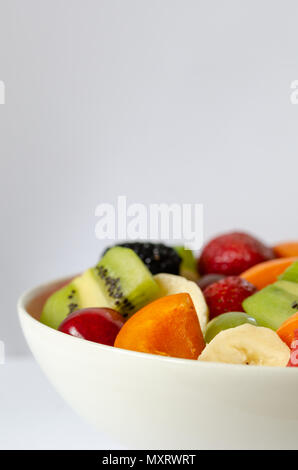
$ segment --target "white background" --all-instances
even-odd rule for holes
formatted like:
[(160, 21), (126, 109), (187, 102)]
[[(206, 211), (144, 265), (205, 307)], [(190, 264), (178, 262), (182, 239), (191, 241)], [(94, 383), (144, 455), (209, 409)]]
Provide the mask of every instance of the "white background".
[(5, 341), (8, 355), (27, 351), (18, 326), (15, 306), (18, 295), (25, 289), (52, 278), (79, 271), (95, 263), (103, 246), (95, 237), (95, 207), (101, 202), (115, 202), (119, 194), (127, 195), (129, 202), (203, 202), (205, 209), (205, 238), (224, 230), (240, 228), (254, 232), (270, 242), (285, 238), (297, 238), (298, 134), (298, 106), (290, 104), (290, 83), (298, 77), (298, 1), (157, 0), (0, 0), (0, 79), (6, 83), (6, 104), (0, 106), (1, 301), (0, 320), (0, 339)]
[[(33, 0), (0, 0), (0, 79), (6, 83), (6, 104), (0, 106), (0, 272), (1, 280), (0, 340), (5, 340), (7, 356), (28, 354), (16, 317), (16, 300), (23, 290), (50, 279), (78, 272), (95, 263), (104, 245), (95, 238), (95, 207), (102, 202), (115, 203), (118, 195), (126, 195), (129, 202), (182, 202), (203, 203), (205, 208), (205, 238), (222, 231), (238, 228), (251, 231), (270, 242), (286, 239), (297, 239), (298, 133), (298, 106), (290, 103), (290, 83), (298, 78), (298, 0)], [(32, 360), (8, 357), (7, 363), (1, 367), (0, 408), (0, 448), (119, 448), (119, 443), (111, 442), (80, 421), (55, 393)]]

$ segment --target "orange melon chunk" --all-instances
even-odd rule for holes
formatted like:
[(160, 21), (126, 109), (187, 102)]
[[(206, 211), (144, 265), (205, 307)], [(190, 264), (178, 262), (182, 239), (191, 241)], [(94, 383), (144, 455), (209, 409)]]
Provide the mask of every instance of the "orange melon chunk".
[(282, 243), (275, 246), (273, 248), (275, 255), (280, 258), (297, 256), (298, 258), (298, 242), (285, 242), (287, 243)]
[(245, 279), (257, 287), (257, 289), (261, 289), (272, 283), (276, 282), (278, 280), (278, 276), (282, 274), (292, 263), (298, 259), (297, 257), (291, 257), (287, 258), (280, 258), (267, 261), (256, 265), (241, 274), (241, 277)]
[(197, 359), (204, 348), (205, 344), (195, 308), (189, 294), (185, 293), (181, 293), (163, 297), (147, 305), (132, 316), (124, 325), (116, 338), (114, 346), (120, 348), (141, 352), (180, 358)]

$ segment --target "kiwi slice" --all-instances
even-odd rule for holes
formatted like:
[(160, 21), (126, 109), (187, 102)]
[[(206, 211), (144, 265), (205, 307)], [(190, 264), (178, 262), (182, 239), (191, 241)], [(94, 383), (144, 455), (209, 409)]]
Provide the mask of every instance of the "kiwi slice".
[(294, 261), (284, 272), (284, 273), (279, 276), (279, 279), (282, 280), (289, 281), (293, 282), (298, 283), (298, 261)]
[(52, 294), (47, 301), (44, 306), (40, 321), (53, 328), (57, 329), (65, 318), (74, 311), (82, 308), (97, 307), (113, 307), (113, 305), (105, 295), (104, 291), (99, 286), (97, 277), (95, 273), (94, 268), (90, 268), (81, 275), (72, 280), (71, 283)]
[(71, 281), (71, 283), (57, 291), (48, 299), (44, 307), (40, 321), (53, 328), (57, 329), (66, 316), (74, 311), (82, 308), (97, 307), (107, 307), (112, 308), (121, 313), (124, 317), (128, 317), (148, 303), (154, 300), (160, 296), (160, 289), (149, 270), (139, 257), (131, 249), (119, 247), (114, 247), (107, 251), (96, 267), (88, 269), (81, 275)]
[(199, 279), (199, 275), (197, 269), (197, 265), (196, 260), (192, 251), (191, 250), (187, 250), (184, 246), (175, 246), (174, 248), (175, 250), (181, 258), (182, 260), (180, 265), (180, 269), (179, 274), (184, 277), (188, 279), (193, 281), (197, 281)]
[(251, 296), (245, 299), (242, 305), (246, 313), (255, 318), (259, 326), (264, 326), (276, 330), (280, 327), (282, 323), (295, 313), (298, 309), (298, 284), (290, 281), (280, 280), (268, 286)]
[(45, 324), (53, 328), (57, 329), (60, 325), (67, 315), (71, 314), (72, 312), (81, 308), (81, 301), (76, 284), (75, 286), (75, 280), (69, 284), (60, 289), (51, 295), (47, 300), (44, 306), (41, 316), (40, 321)]
[(160, 294), (160, 290), (157, 284), (149, 270), (143, 262), (132, 249), (116, 246), (108, 250), (94, 269), (101, 289), (113, 308), (120, 312), (124, 317), (128, 317), (148, 303), (158, 298)]
[(91, 269), (86, 270), (82, 275), (78, 277), (73, 281), (78, 292), (79, 292), (81, 304), (83, 308), (100, 307), (106, 307), (113, 308), (113, 304), (110, 300), (105, 294), (104, 290), (102, 289), (98, 282), (97, 276), (94, 268), (89, 268)]

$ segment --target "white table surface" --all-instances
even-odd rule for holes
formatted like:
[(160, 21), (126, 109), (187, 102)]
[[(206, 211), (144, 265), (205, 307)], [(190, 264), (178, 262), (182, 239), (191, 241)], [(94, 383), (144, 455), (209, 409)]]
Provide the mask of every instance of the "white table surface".
[(0, 449), (12, 450), (18, 449), (121, 449), (121, 446), (95, 430), (74, 413), (50, 385), (32, 357), (20, 357), (18, 358), (7, 358), (5, 364), (0, 366)]

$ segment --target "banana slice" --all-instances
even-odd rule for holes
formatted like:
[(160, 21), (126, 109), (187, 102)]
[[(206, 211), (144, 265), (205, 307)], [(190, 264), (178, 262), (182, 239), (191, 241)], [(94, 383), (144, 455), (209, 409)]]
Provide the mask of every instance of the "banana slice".
[(188, 293), (191, 297), (197, 313), (201, 328), (202, 332), (205, 331), (209, 316), (208, 307), (202, 292), (196, 283), (188, 280), (181, 276), (170, 274), (165, 273), (161, 273), (154, 276), (155, 280), (159, 286), (161, 291), (161, 296), (164, 296), (181, 293)]
[(279, 366), (283, 367), (287, 366), (290, 356), (290, 350), (274, 331), (268, 328), (255, 326), (248, 324), (243, 325), (220, 332), (206, 347), (201, 354), (198, 359), (202, 361), (221, 362), (235, 364), (257, 365), (270, 366)]

